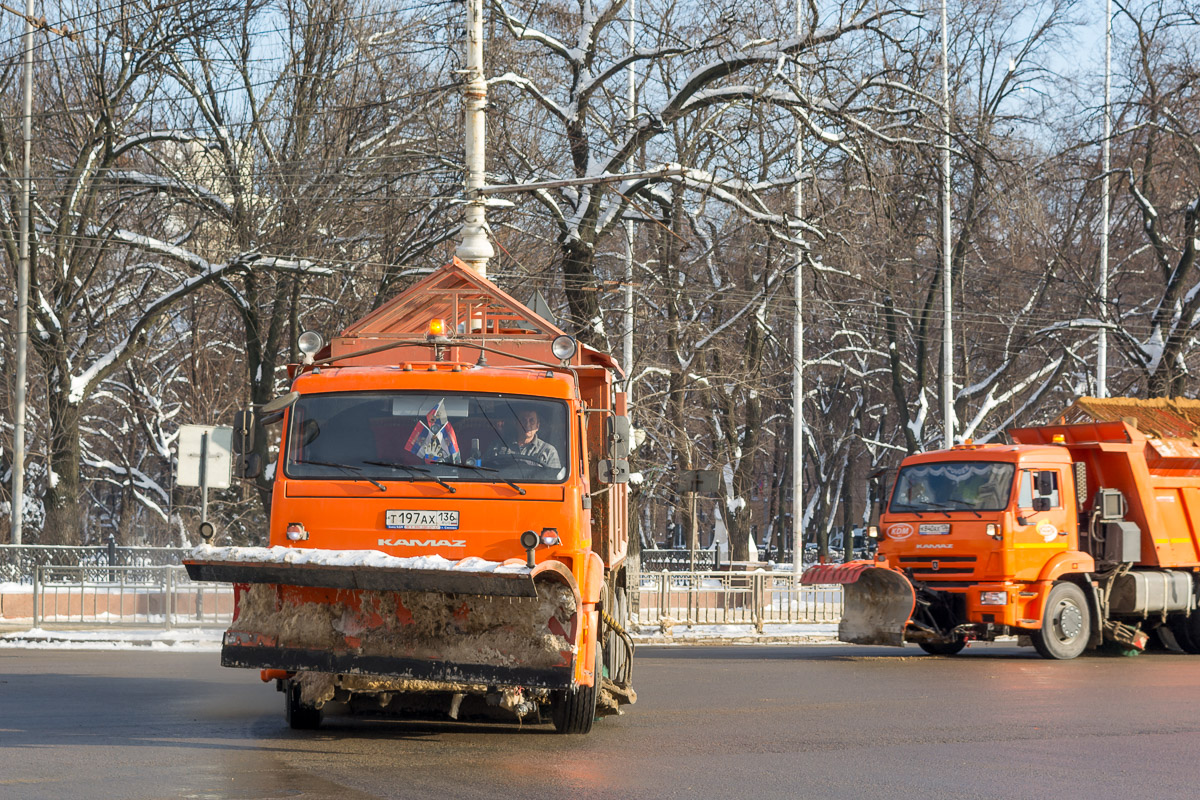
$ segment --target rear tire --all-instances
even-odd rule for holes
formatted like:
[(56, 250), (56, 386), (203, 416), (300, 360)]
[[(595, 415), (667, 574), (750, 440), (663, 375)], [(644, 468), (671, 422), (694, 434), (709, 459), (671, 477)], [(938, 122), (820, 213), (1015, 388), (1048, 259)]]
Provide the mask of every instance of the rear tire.
[(949, 642), (918, 642), (919, 647), (927, 653), (932, 655), (945, 656), (949, 656), (954, 655), (960, 652), (966, 647), (967, 641), (964, 636), (960, 636)]
[(1089, 642), (1091, 634), (1091, 611), (1084, 592), (1077, 585), (1067, 582), (1056, 582), (1048, 594), (1041, 630), (1031, 633), (1031, 639), (1038, 653), (1044, 658), (1059, 660), (1073, 659), (1083, 653)]
[(319, 728), (323, 715), (322, 709), (301, 702), (301, 685), (288, 679), (285, 691), (286, 704), (285, 715), (291, 729), (308, 730)]
[(552, 705), (551, 716), (556, 731), (561, 734), (585, 734), (589, 732), (595, 719), (597, 703), (602, 675), (601, 649), (597, 641), (597, 648), (593, 686), (576, 686), (559, 693)]
[(1195, 610), (1188, 616), (1177, 616), (1170, 618), (1169, 627), (1181, 649), (1190, 654), (1200, 654), (1200, 610)]

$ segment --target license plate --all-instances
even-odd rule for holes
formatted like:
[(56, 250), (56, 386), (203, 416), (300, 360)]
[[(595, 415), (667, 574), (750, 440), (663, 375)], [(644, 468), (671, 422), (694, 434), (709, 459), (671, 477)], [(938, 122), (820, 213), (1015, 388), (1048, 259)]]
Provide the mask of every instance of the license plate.
[(919, 525), (918, 532), (921, 535), (949, 535), (951, 528), (950, 523), (926, 523)]
[(459, 526), (459, 512), (443, 510), (387, 510), (385, 520), (385, 524), (388, 529), (457, 530)]

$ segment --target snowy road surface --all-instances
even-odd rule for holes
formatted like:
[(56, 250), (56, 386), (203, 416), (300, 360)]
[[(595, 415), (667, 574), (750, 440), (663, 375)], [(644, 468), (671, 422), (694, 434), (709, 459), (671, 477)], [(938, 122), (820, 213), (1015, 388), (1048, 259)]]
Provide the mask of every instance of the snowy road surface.
[(1047, 662), (1018, 647), (975, 646), (956, 658), (933, 658), (917, 650), (827, 646), (642, 648), (635, 676), (640, 700), (623, 718), (601, 720), (588, 737), (558, 737), (550, 728), (336, 719), (314, 732), (293, 732), (284, 725), (281, 697), (249, 671), (221, 669), (215, 653), (1, 649), (0, 654), (0, 797), (147, 800), (152, 798), (362, 800), (369, 798), (806, 798), (1174, 798), (1194, 795), (1196, 753), (1200, 752), (1200, 658), (1163, 654)]

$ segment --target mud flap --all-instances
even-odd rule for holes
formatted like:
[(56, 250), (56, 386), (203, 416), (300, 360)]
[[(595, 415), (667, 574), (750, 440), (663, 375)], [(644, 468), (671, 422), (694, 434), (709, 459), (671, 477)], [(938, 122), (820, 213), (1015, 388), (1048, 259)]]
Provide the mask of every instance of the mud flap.
[(838, 640), (858, 644), (903, 646), (906, 627), (914, 611), (916, 598), (914, 587), (903, 574), (891, 569), (873, 566), (873, 562), (851, 562), (843, 565), (818, 565), (806, 571), (800, 580), (804, 584), (839, 584), (843, 586), (843, 617), (839, 624)]

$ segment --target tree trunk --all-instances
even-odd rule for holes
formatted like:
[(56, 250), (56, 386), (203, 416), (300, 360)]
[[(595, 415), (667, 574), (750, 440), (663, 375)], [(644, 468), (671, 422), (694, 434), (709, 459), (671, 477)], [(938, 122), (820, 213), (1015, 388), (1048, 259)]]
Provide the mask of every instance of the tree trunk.
[(842, 519), (843, 541), (843, 562), (848, 562), (854, 560), (854, 546), (853, 535), (854, 521), (852, 511), (852, 501), (853, 459), (848, 465), (843, 475), (842, 490)]
[(563, 284), (568, 306), (568, 321), (580, 341), (603, 352), (610, 352), (610, 343), (604, 327), (603, 316), (599, 300), (599, 290), (594, 271), (594, 251), (586, 243), (576, 240), (563, 245)]
[[(80, 458), (80, 407), (69, 400), (69, 376), (61, 381), (68, 385), (52, 386), (49, 395), (49, 412), (47, 422), (49, 426), (48, 489), (45, 496), (46, 518), (44, 528), (39, 539), (40, 544), (78, 545), (84, 543), (85, 528), (80, 499), (81, 493)], [(61, 374), (67, 375), (65, 363), (57, 366)]]

